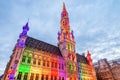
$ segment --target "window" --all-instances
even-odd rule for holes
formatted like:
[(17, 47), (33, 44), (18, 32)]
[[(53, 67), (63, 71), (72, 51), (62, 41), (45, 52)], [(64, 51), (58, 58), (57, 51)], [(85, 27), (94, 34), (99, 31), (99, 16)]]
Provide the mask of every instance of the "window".
[(44, 75), (42, 75), (41, 80), (44, 80)]
[(61, 80), (61, 77), (59, 75), (59, 80)]
[(51, 76), (51, 80), (53, 80), (53, 76)]
[(35, 80), (39, 80), (39, 74), (36, 74), (36, 76)]
[(57, 76), (56, 77), (55, 75), (54, 80), (57, 80)]
[(70, 70), (74, 70), (73, 69), (71, 62), (69, 66)]
[(26, 56), (23, 56), (22, 58), (22, 62), (25, 62), (26, 58)]
[(49, 61), (47, 61), (47, 67), (49, 67)]
[(68, 50), (70, 50), (70, 44), (68, 44)]
[(30, 65), (31, 61), (31, 57), (28, 57), (28, 59), (27, 63), (29, 63)]
[(21, 80), (22, 74), (22, 72), (19, 72), (17, 78), (17, 80)]
[(55, 68), (57, 68), (57, 63), (55, 63)]
[(24, 76), (23, 80), (27, 80), (28, 76), (28, 73), (25, 73)]
[(38, 65), (40, 65), (41, 64), (41, 60), (39, 59), (38, 61)]
[(59, 69), (61, 69), (61, 64), (59, 62)]
[(32, 72), (31, 75), (30, 80), (34, 80), (34, 74)]
[(64, 80), (64, 77), (62, 77), (62, 80)]
[(64, 70), (64, 65), (62, 63), (62, 70)]
[(36, 64), (36, 59), (33, 59), (33, 64)]
[(45, 66), (45, 60), (43, 60), (43, 66)]
[(54, 63), (53, 61), (51, 66), (54, 67)]
[(48, 75), (46, 75), (46, 80), (48, 80)]

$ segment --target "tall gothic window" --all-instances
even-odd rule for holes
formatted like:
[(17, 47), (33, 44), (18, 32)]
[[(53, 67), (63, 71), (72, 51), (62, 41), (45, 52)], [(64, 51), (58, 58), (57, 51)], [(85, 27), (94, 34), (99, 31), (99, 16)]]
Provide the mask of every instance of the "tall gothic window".
[(41, 64), (41, 60), (39, 59), (38, 61), (38, 65), (40, 65)]
[(49, 67), (49, 61), (47, 61), (47, 67)]
[(44, 80), (44, 75), (42, 73), (41, 80)]
[(55, 68), (57, 68), (57, 63), (55, 63)]
[(22, 72), (19, 72), (17, 78), (17, 80), (21, 80), (22, 74)]
[(46, 80), (48, 80), (48, 75), (46, 75)]
[(29, 63), (30, 65), (31, 61), (31, 57), (28, 57), (28, 59), (27, 63)]
[(68, 44), (68, 50), (70, 50), (70, 44)]
[(51, 80), (53, 80), (53, 76), (51, 76)]
[(25, 73), (24, 76), (23, 80), (27, 80), (28, 76), (28, 73)]
[(57, 80), (57, 76), (56, 77), (55, 75), (54, 80)]
[(45, 66), (45, 60), (43, 60), (43, 66)]
[(64, 77), (62, 77), (62, 80), (64, 80)]
[(22, 62), (25, 62), (26, 58), (26, 56), (23, 56), (22, 58)]
[(64, 70), (64, 64), (62, 64), (62, 70)]
[(73, 70), (73, 67), (71, 63), (70, 64), (69, 66), (70, 70)]
[(36, 59), (34, 57), (33, 62), (33, 64), (36, 64)]
[(39, 80), (39, 74), (36, 74), (36, 76), (35, 80)]
[(54, 65), (54, 63), (53, 61), (51, 66), (52, 66), (53, 69)]
[(30, 80), (34, 80), (34, 74), (32, 72), (31, 75)]

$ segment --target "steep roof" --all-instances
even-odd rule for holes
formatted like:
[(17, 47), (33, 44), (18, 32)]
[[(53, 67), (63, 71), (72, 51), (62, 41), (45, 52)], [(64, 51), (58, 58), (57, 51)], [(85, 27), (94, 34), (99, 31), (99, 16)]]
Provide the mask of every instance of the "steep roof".
[(28, 47), (32, 47), (32, 48), (40, 50), (49, 52), (57, 55), (62, 56), (61, 51), (60, 53), (59, 47), (52, 45), (47, 43), (33, 38), (28, 36), (26, 40), (25, 45)]
[(83, 63), (88, 64), (87, 58), (85, 56), (78, 54), (76, 54), (77, 60), (77, 62), (79, 62)]

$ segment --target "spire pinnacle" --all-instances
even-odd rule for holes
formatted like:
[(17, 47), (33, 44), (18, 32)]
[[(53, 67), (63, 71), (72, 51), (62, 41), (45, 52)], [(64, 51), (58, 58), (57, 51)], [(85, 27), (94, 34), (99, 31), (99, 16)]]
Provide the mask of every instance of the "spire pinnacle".
[(66, 11), (66, 7), (64, 1), (63, 4), (63, 11)]

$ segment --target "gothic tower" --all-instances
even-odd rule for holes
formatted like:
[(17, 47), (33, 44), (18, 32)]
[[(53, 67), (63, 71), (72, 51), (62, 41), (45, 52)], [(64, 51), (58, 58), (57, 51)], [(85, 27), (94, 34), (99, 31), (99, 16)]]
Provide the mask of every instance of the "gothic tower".
[(10, 57), (10, 59), (9, 63), (8, 63), (4, 73), (3, 79), (1, 80), (14, 80), (16, 75), (15, 74), (16, 70), (17, 72), (17, 66), (19, 66), (20, 58), (25, 48), (25, 42), (27, 38), (27, 33), (29, 30), (28, 22), (27, 21), (26, 25), (23, 26), (23, 30), (21, 34), (19, 35), (19, 39), (18, 39), (13, 51), (13, 53)]
[(63, 56), (66, 63), (66, 70), (67, 76), (66, 77), (70, 80), (76, 80), (77, 78), (77, 74), (78, 76), (77, 71), (77, 65), (76, 58), (75, 47), (75, 43), (74, 38), (73, 31), (70, 30), (69, 18), (68, 13), (66, 9), (65, 5), (63, 2), (63, 7), (61, 15), (60, 27), (60, 31), (58, 33), (58, 43), (62, 56)]

